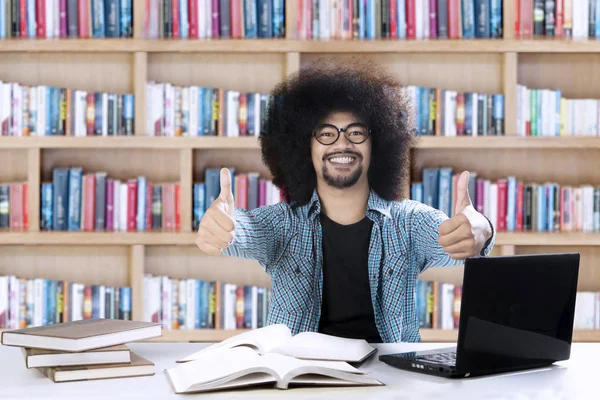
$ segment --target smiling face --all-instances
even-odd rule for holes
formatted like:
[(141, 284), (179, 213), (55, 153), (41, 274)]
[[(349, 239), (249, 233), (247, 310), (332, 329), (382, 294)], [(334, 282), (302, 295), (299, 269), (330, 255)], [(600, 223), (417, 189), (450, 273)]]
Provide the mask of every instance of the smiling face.
[[(320, 143), (314, 136), (311, 141), (311, 152), (313, 164), (316, 172), (318, 183), (341, 189), (351, 187), (358, 183), (366, 183), (371, 153), (371, 138), (369, 137), (361, 143), (356, 144), (346, 138), (345, 132), (341, 132), (336, 141), (337, 134), (335, 127), (342, 129), (347, 129), (347, 133), (356, 143), (367, 134), (367, 128), (363, 121), (354, 114), (349, 112), (333, 112), (322, 121), (320, 126), (327, 125), (334, 125), (322, 127), (319, 131)], [(322, 144), (331, 142), (336, 140), (330, 145)]]

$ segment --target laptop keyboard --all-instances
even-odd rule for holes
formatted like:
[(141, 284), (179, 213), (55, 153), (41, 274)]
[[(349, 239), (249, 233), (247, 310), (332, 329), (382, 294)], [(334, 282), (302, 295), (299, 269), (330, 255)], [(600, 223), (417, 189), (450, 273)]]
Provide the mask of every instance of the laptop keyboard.
[(446, 353), (442, 353), (426, 355), (422, 355), (417, 358), (427, 362), (434, 363), (444, 364), (451, 365), (456, 365), (456, 352), (448, 352)]

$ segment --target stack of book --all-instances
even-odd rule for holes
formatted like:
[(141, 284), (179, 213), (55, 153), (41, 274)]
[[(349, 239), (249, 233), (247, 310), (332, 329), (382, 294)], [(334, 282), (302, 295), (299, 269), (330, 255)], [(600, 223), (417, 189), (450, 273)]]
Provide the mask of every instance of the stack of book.
[(99, 318), (52, 325), (7, 331), (2, 333), (1, 341), (3, 345), (21, 347), (26, 368), (34, 368), (54, 382), (63, 382), (154, 375), (154, 364), (133, 352), (127, 347), (126, 343), (158, 337), (162, 335), (160, 324), (141, 322), (103, 319)]

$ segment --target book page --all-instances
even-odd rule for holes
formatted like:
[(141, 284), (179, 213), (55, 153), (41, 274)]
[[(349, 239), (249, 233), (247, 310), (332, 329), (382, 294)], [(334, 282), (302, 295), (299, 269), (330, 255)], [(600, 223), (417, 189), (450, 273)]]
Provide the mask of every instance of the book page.
[(316, 371), (318, 368), (335, 370), (358, 374), (363, 374), (365, 373), (345, 362), (337, 361), (307, 360), (299, 359), (274, 353), (269, 353), (262, 357), (261, 356), (262, 365), (275, 371), (280, 378), (281, 378), (302, 368), (308, 368)]
[(242, 333), (229, 338), (223, 341), (211, 345), (176, 362), (186, 362), (195, 360), (199, 358), (201, 354), (207, 353), (222, 348), (233, 348), (237, 346), (249, 346), (257, 350), (259, 354), (265, 354), (273, 348), (280, 346), (291, 338), (291, 333), (288, 327), (283, 324), (274, 324)]
[(376, 350), (364, 340), (342, 338), (314, 332), (303, 332), (298, 334), (286, 342), (277, 347), (273, 348), (271, 352), (304, 359), (331, 360), (351, 362), (356, 362), (360, 361)]
[(197, 360), (184, 363), (172, 368), (165, 370), (176, 392), (184, 392), (192, 387), (199, 388), (203, 386), (213, 387), (219, 384), (224, 384), (229, 381), (254, 372), (270, 372), (262, 369), (262, 357), (249, 347), (238, 347), (230, 349), (219, 349), (209, 353), (201, 354)]

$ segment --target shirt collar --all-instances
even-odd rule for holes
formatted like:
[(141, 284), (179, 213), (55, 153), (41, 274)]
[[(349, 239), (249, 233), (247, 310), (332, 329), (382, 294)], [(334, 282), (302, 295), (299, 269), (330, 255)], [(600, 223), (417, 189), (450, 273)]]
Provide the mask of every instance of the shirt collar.
[[(367, 208), (367, 214), (370, 212), (376, 212), (381, 214), (387, 217), (391, 217), (390, 208), (390, 202), (383, 199), (372, 189), (370, 191)], [(315, 215), (319, 215), (321, 211), (321, 205), (316, 188), (312, 194), (311, 198), (305, 207), (307, 211), (307, 217), (311, 217)]]

